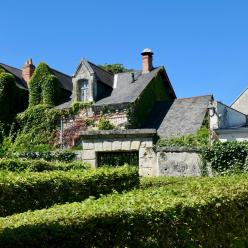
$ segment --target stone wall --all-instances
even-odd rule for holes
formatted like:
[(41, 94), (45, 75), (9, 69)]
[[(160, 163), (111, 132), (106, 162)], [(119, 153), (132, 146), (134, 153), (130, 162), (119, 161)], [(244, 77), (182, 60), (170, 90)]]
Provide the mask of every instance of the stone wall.
[(153, 175), (153, 163), (156, 162), (156, 153), (153, 147), (153, 139), (156, 134), (156, 130), (152, 129), (132, 129), (128, 130), (92, 131), (81, 132), (81, 137), (80, 141), (82, 145), (81, 159), (91, 164), (94, 169), (98, 166), (97, 161), (97, 152), (99, 152), (138, 151), (139, 153), (139, 161), (140, 175), (146, 176)]
[(81, 137), (80, 141), (82, 146), (82, 152), (77, 154), (77, 157), (91, 164), (93, 168), (98, 167), (97, 160), (97, 152), (118, 152), (122, 151), (127, 152), (134, 151), (138, 151), (139, 155), (139, 176), (200, 176), (206, 173), (200, 154), (200, 150), (187, 148), (165, 147), (155, 148), (154, 143), (154, 138), (156, 135), (156, 130), (152, 129), (128, 129), (130, 130), (87, 131), (81, 132)]
[(157, 149), (157, 169), (155, 173), (156, 176), (199, 176), (203, 175), (204, 171), (203, 163), (199, 153), (200, 151), (196, 149), (182, 148), (164, 147), (162, 147)]

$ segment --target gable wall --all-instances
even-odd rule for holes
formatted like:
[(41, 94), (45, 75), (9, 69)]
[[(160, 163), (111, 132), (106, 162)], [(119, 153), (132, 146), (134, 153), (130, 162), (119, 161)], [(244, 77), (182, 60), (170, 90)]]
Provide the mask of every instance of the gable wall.
[(85, 79), (88, 80), (89, 89), (88, 91), (88, 95), (87, 97), (88, 101), (93, 101), (94, 97), (95, 97), (94, 94), (97, 94), (96, 85), (96, 80), (94, 75), (84, 63), (82, 63), (77, 73), (73, 78), (72, 80), (73, 84), (73, 102), (78, 101), (80, 101), (80, 93), (79, 84), (79, 80)]
[(148, 85), (141, 94), (139, 98), (132, 104), (131, 105), (129, 109), (129, 123), (130, 127), (134, 128), (138, 128), (142, 126), (143, 124), (147, 119), (156, 101), (160, 101), (171, 100), (173, 99), (170, 94), (169, 91), (169, 82), (165, 81), (165, 80), (159, 72), (158, 74)]
[(230, 106), (233, 108), (247, 115), (248, 115), (248, 90), (247, 90)]

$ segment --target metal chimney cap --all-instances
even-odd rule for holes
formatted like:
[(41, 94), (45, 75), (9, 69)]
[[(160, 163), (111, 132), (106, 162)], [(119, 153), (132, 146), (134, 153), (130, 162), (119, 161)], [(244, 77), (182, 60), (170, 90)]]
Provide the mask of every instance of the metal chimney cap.
[(141, 55), (143, 55), (148, 54), (153, 55), (153, 53), (151, 49), (150, 48), (146, 48), (142, 51)]

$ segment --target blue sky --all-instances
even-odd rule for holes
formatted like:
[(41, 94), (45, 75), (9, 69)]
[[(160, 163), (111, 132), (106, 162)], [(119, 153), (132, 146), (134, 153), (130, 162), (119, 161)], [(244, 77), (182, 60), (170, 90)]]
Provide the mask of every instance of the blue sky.
[(69, 0), (54, 0), (30, 1), (9, 0), (0, 2), (0, 21), (1, 25), (0, 42), (0, 61), (16, 67), (21, 67), (27, 58), (32, 57), (35, 64), (43, 60), (52, 67), (71, 75), (74, 71), (81, 58), (86, 58), (96, 64), (113, 63), (123, 63), (127, 68), (141, 69), (140, 51), (147, 46), (154, 50), (154, 66), (164, 65), (178, 97), (186, 97), (213, 93), (215, 98), (229, 104), (248, 86), (248, 14), (248, 1), (234, 0), (169, 0), (127, 0), (123, 1), (109, 0)]

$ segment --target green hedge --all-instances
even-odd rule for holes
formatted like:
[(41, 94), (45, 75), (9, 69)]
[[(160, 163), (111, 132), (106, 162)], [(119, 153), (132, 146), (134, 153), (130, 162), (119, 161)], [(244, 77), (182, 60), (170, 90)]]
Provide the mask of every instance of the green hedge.
[(119, 192), (124, 190), (128, 190), (138, 185), (139, 181), (136, 168), (135, 168), (125, 166), (113, 169), (111, 168), (102, 168), (95, 170), (86, 171), (82, 172), (78, 171), (73, 171), (63, 172), (57, 171), (42, 173), (44, 172), (37, 173), (33, 172), (23, 173), (12, 173), (0, 172), (0, 216), (4, 216), (24, 211), (45, 208), (57, 203), (63, 203), (68, 202), (81, 201), (90, 196), (98, 197), (102, 194), (107, 194), (115, 190)]
[(90, 169), (90, 165), (86, 163), (77, 161), (68, 163), (54, 162), (49, 162), (42, 160), (26, 160), (14, 159), (10, 159), (2, 158), (4, 159), (0, 159), (0, 170), (15, 171), (17, 172), (26, 171), (38, 172), (47, 171), (62, 170), (60, 171), (79, 170), (83, 170)]
[(67, 162), (71, 162), (76, 159), (76, 155), (74, 152), (66, 150), (59, 150), (57, 151), (52, 151), (34, 152), (30, 151), (22, 152), (17, 152), (13, 153), (13, 156), (17, 158), (36, 159), (42, 159), (48, 161), (54, 161)]
[[(134, 190), (125, 194), (114, 194), (102, 197), (97, 200), (88, 199), (82, 203), (75, 203), (55, 206), (50, 209), (24, 213), (0, 219), (0, 247), (7, 247), (90, 247), (247, 247), (248, 243), (248, 175), (239, 176), (204, 178), (191, 178), (181, 181), (164, 181), (164, 186), (140, 190)], [(155, 179), (153, 185), (157, 183)]]
[(204, 160), (208, 162), (215, 171), (222, 174), (243, 171), (247, 171), (248, 169), (247, 157), (248, 153), (248, 142), (239, 142), (234, 141), (230, 142), (226, 142), (222, 143), (220, 142), (215, 142), (212, 146), (204, 148), (202, 151), (202, 156)]

